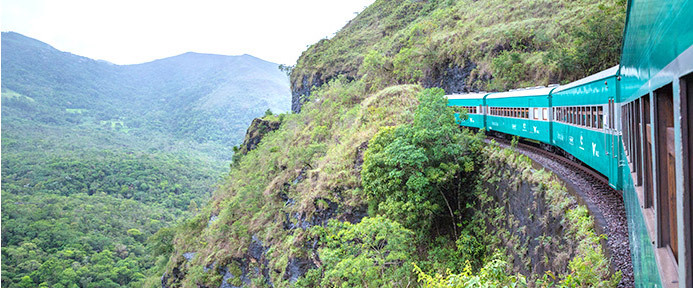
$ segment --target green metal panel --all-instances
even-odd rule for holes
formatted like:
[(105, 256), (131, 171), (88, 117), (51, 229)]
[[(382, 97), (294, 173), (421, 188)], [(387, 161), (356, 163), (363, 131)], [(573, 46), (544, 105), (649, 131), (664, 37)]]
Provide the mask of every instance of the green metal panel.
[(608, 144), (608, 139), (609, 135), (597, 130), (584, 128), (563, 123), (553, 122), (553, 135), (552, 140), (556, 146), (564, 150), (594, 169), (611, 179), (609, 166), (615, 161), (612, 153)]
[[(621, 175), (625, 175), (622, 179), (623, 195), (624, 204), (628, 225), (629, 238), (634, 277), (634, 286), (639, 288), (662, 287), (660, 276), (659, 276), (652, 243), (648, 234), (643, 214), (642, 215), (641, 205), (638, 199), (632, 179), (630, 169), (628, 165), (624, 165), (620, 167), (621, 171)], [(623, 146), (619, 144), (621, 154), (624, 155)]]
[[(464, 120), (460, 120), (458, 113), (455, 113), (455, 118), (459, 125), (467, 127), (481, 128), (485, 127), (483, 114), (467, 114), (468, 118)], [(448, 106), (468, 106), (483, 107), (483, 97), (486, 94), (482, 94), (477, 98), (452, 99), (448, 99)]]
[[(644, 95), (648, 92), (672, 82), (672, 76), (676, 77), (689, 72), (693, 69), (693, 64), (688, 61), (682, 61), (681, 65), (667, 66), (693, 46), (693, 1), (679, 0), (630, 0), (628, 8), (628, 13), (622, 50), (620, 75), (621, 79), (622, 98), (620, 102), (627, 102)], [(663, 70), (670, 70), (665, 73), (659, 73)]]
[(609, 97), (616, 99), (617, 84), (616, 75), (612, 75), (612, 76), (581, 85), (552, 93), (552, 106), (556, 107), (561, 106), (595, 105), (603, 104), (607, 104)]
[(480, 129), (485, 128), (484, 121), (484, 115), (478, 114), (467, 114), (468, 118), (464, 120), (460, 120), (459, 115), (458, 113), (455, 113), (455, 117), (457, 122), (460, 126), (471, 127)]
[(490, 131), (496, 131), (529, 139), (540, 141), (546, 143), (550, 143), (550, 133), (549, 128), (550, 122), (546, 121), (539, 121), (526, 119), (495, 116), (488, 115), (486, 120), (487, 124), (487, 129)]
[(519, 107), (549, 107), (549, 95), (543, 95), (539, 96), (512, 97), (496, 98), (486, 97), (486, 105), (490, 107), (502, 107), (506, 108)]
[(481, 106), (483, 103), (483, 98), (480, 98), (476, 99), (448, 99), (448, 106)]
[[(618, 102), (628, 103), (657, 89), (671, 83), (674, 89), (674, 95), (678, 95), (678, 78), (693, 71), (693, 1), (681, 0), (631, 0), (628, 4), (628, 12), (622, 48), (619, 93)], [(650, 287), (661, 285), (654, 258), (648, 250), (652, 249), (651, 240), (644, 228), (640, 206), (632, 186), (631, 178), (626, 164), (623, 174), (624, 202), (625, 200), (631, 238), (631, 249), (636, 285), (640, 287)], [(686, 259), (683, 247), (679, 261), (684, 264), (679, 269), (679, 287), (690, 286), (690, 261)], [(680, 134), (676, 131), (677, 150), (680, 140)]]

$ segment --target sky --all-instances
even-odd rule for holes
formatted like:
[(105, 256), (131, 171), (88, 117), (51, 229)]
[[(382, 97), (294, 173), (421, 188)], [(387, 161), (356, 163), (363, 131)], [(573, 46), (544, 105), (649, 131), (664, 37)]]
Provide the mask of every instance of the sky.
[(375, 0), (189, 0), (185, 1), (169, 0), (1, 0), (0, 5), (0, 30), (13, 31), (49, 44), (57, 49), (79, 55), (123, 65), (141, 63), (189, 52), (235, 55), (248, 54), (279, 64), (293, 65), (307, 47), (323, 38), (330, 37)]

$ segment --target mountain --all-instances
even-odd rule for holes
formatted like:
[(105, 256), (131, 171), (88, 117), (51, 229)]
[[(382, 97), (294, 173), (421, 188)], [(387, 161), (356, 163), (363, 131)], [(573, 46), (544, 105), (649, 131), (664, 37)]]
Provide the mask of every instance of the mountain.
[(169, 255), (147, 239), (170, 239), (170, 226), (197, 213), (228, 169), (236, 146), (241, 144), (246, 129), (253, 119), (267, 114), (267, 109), (279, 113), (289, 111), (290, 101), (288, 78), (275, 64), (249, 55), (231, 56), (189, 53), (137, 65), (117, 65), (60, 51), (47, 44), (9, 31), (2, 35), (2, 287), (142, 287), (145, 275), (160, 274)]
[[(151, 130), (170, 134), (180, 140), (192, 140), (202, 144), (220, 144), (228, 147), (240, 144), (245, 129), (253, 118), (261, 115), (268, 109), (277, 112), (289, 111), (289, 103), (287, 97), (289, 89), (286, 75), (278, 69), (278, 65), (249, 55), (229, 56), (189, 53), (136, 65), (114, 65), (59, 51), (44, 43), (12, 32), (2, 33), (2, 88), (4, 99), (3, 117), (29, 119), (44, 124), (68, 125), (75, 122), (80, 124), (109, 122), (144, 131)], [(223, 157), (230, 160), (231, 155), (227, 153)]]

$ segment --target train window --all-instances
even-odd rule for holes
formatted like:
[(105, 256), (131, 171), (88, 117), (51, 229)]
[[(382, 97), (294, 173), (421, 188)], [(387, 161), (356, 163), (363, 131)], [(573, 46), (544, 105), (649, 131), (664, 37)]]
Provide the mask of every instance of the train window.
[(591, 128), (592, 126), (592, 116), (593, 112), (592, 111), (592, 107), (586, 107), (586, 127)]
[(656, 104), (655, 109), (656, 116), (655, 145), (657, 156), (656, 160), (657, 174), (657, 213), (660, 242), (660, 247), (669, 246), (676, 260), (678, 260), (678, 250), (676, 196), (676, 179), (674, 139), (673, 96), (673, 92), (672, 85), (670, 84), (659, 89), (654, 92)]
[(571, 124), (573, 124), (577, 125), (579, 123), (578, 120), (578, 108), (576, 107), (572, 107), (572, 111), (571, 115), (573, 119)]
[(548, 120), (548, 108), (542, 108), (542, 116), (543, 120)]
[(575, 107), (575, 119), (574, 124), (576, 125), (580, 125), (580, 107)]
[(582, 107), (580, 108), (581, 114), (581, 119), (580, 117), (581, 122), (580, 125), (582, 126), (586, 126), (587, 120), (587, 114), (586, 107)]
[(604, 128), (603, 117), (604, 117), (603, 112), (603, 106), (598, 106), (597, 112), (598, 118), (598, 127), (599, 129), (603, 129)]

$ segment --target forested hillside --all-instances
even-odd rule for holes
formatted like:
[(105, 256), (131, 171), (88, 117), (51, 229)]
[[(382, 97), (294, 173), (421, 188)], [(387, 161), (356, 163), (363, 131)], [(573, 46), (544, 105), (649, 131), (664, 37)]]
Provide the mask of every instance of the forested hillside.
[(280, 128), (265, 134), (255, 149), (236, 159), (229, 175), (200, 214), (177, 227), (166, 270), (161, 281), (164, 287), (613, 287), (622, 279), (618, 271), (611, 271), (591, 217), (550, 173), (534, 170), (527, 158), (482, 142), (486, 136), (459, 129), (452, 110), (446, 107), (445, 93), (537, 85), (570, 81), (617, 63), (625, 10), (623, 1), (597, 0), (567, 1), (377, 0), (333, 36), (308, 47), (291, 72), (294, 114), (282, 116)]
[(40, 41), (10, 32), (2, 35), (2, 287), (36, 287), (40, 284), (56, 287), (141, 287), (146, 275), (159, 274), (168, 255), (161, 247), (146, 241), (159, 230), (154, 239), (166, 239), (171, 237), (168, 227), (183, 218), (194, 215), (205, 203), (231, 162), (234, 146), (241, 144), (246, 129), (253, 118), (261, 116), (269, 109), (276, 112), (288, 111), (290, 100), (287, 75), (274, 64), (248, 55), (228, 56), (189, 53), (138, 65), (119, 66), (59, 51)]
[(361, 79), (367, 83), (371, 92), (390, 85), (418, 83), (426, 87), (440, 87), (449, 93), (473, 91), (494, 91), (556, 83), (566, 83), (614, 66), (618, 61), (625, 16), (625, 0), (592, 0), (572, 1), (522, 0), (509, 3), (503, 0), (457, 0), (403, 1), (377, 1), (362, 12), (331, 38), (322, 40), (308, 48), (299, 59), (291, 76), (294, 111), (299, 111), (303, 96), (309, 95), (311, 87), (319, 86), (341, 74), (350, 79)]

